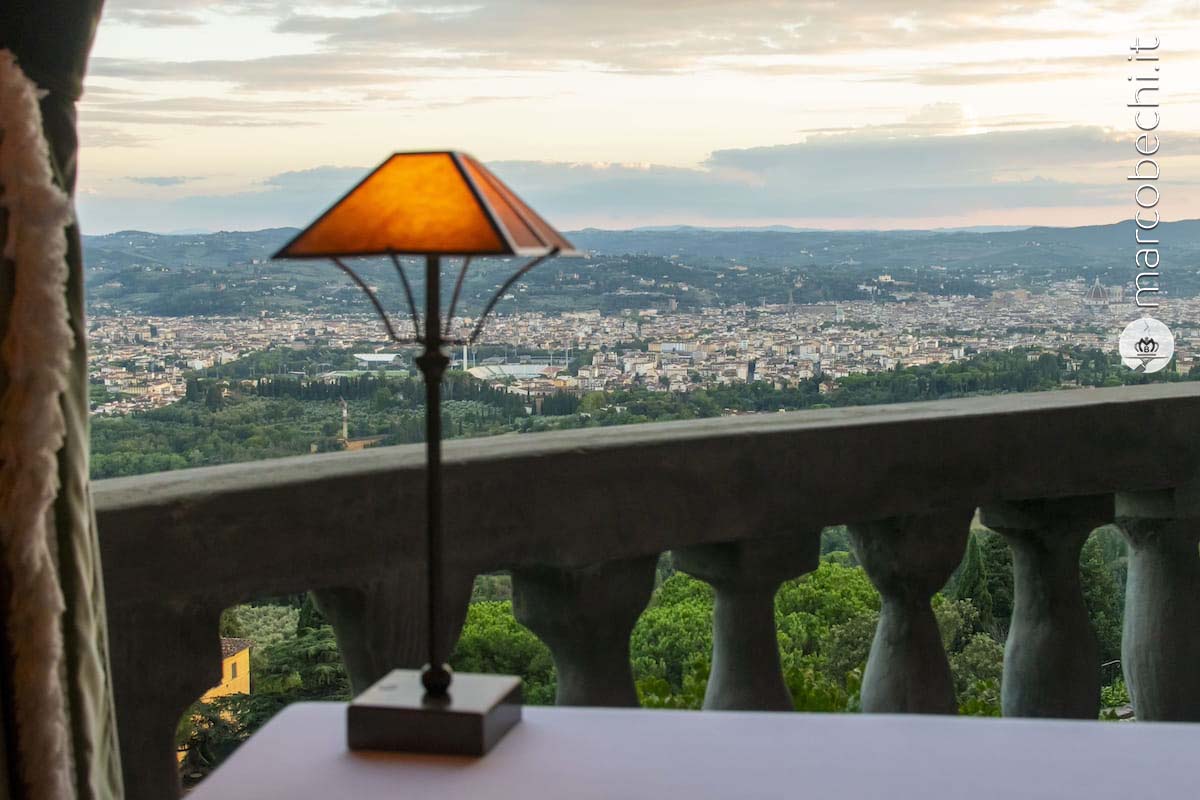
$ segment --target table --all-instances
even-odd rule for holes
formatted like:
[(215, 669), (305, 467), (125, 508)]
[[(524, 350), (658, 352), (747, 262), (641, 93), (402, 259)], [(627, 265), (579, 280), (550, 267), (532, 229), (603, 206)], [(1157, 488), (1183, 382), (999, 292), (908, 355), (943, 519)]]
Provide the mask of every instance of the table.
[(286, 708), (188, 796), (188, 800), (354, 800), (472, 798), (484, 800), (532, 800), (536, 798), (689, 800), (761, 798), (975, 800), (1150, 799), (1199, 797), (1200, 724), (1084, 722), (885, 715), (722, 712), (526, 707), (523, 720), (486, 758), (348, 752), (345, 743), (345, 703), (299, 703)]

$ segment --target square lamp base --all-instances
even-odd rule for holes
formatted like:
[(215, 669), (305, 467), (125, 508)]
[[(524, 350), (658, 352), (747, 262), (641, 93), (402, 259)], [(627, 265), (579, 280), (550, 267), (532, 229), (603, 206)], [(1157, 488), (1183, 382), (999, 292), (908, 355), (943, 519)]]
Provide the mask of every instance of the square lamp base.
[(512, 676), (460, 673), (455, 674), (447, 697), (440, 701), (427, 701), (419, 670), (395, 669), (352, 701), (348, 709), (348, 745), (351, 750), (376, 750), (400, 752), (484, 756), (521, 718), (522, 695), (520, 679)]

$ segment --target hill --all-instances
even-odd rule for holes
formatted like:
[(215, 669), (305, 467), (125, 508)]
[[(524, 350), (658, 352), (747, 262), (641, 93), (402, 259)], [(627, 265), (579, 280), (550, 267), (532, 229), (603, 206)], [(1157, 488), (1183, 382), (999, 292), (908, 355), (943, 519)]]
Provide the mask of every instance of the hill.
[[(649, 228), (621, 231), (586, 229), (568, 233), (576, 245), (591, 255), (585, 259), (557, 259), (530, 273), (513, 291), (503, 311), (599, 309), (608, 312), (676, 305), (682, 308), (738, 303), (825, 302), (869, 298), (887, 301), (918, 291), (939, 295), (986, 295), (995, 289), (1021, 287), (1036, 291), (1053, 281), (1074, 278), (1128, 287), (1132, 280), (1133, 222), (1071, 228), (1036, 227), (1017, 230), (889, 231), (819, 231), (784, 229)], [(322, 262), (273, 262), (269, 257), (297, 231), (291, 227), (254, 231), (169, 235), (130, 231), (83, 238), (89, 302), (93, 309), (164, 315), (228, 314), (295, 311), (334, 313), (363, 310), (360, 295), (338, 271)], [(1200, 219), (1165, 223), (1159, 227), (1170, 294), (1191, 296), (1200, 291)], [(478, 309), (514, 268), (512, 261), (487, 259), (474, 263), (466, 281), (463, 308)], [(359, 264), (363, 276), (378, 286), (386, 303), (403, 302), (390, 264), (379, 260)], [(891, 275), (893, 282), (878, 282), (880, 274)]]

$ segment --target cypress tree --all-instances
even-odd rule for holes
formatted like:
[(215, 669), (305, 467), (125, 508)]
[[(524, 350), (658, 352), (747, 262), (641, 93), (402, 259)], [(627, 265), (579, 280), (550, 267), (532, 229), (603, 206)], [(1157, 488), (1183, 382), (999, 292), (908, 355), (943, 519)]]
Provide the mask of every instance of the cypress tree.
[(975, 533), (971, 533), (969, 539), (964, 559), (951, 583), (948, 593), (952, 599), (970, 601), (980, 613), (980, 624), (986, 631), (993, 627), (993, 602), (988, 588), (986, 568), (981, 556), (978, 538)]
[(301, 606), (296, 627), (297, 634), (301, 634), (307, 629), (318, 629), (327, 624), (326, 619), (316, 605), (312, 593), (306, 592)]
[(211, 411), (220, 410), (224, 405), (224, 401), (222, 387), (215, 383), (209, 386), (205, 399), (206, 407)]

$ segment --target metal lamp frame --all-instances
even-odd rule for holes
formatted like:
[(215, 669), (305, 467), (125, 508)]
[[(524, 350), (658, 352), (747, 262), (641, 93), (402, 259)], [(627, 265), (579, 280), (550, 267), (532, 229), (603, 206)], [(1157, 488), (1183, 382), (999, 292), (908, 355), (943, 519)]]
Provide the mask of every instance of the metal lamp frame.
[(441, 382), (450, 359), (443, 350), (444, 345), (474, 344), (482, 332), (488, 316), (514, 283), (539, 264), (558, 254), (559, 248), (553, 247), (546, 253), (532, 258), (509, 277), (493, 295), (482, 311), (470, 336), (465, 339), (449, 339), (450, 325), (460, 297), (466, 273), (472, 259), (466, 255), (460, 268), (443, 327), (440, 306), (441, 256), (432, 253), (425, 256), (425, 316), (423, 332), (411, 285), (398, 254), (388, 253), (403, 287), (415, 334), (412, 338), (401, 338), (381, 301), (367, 283), (339, 257), (330, 258), (368, 297), (392, 341), (404, 345), (421, 344), (423, 351), (414, 361), (422, 373), (426, 392), (426, 473), (427, 641), (428, 662), (421, 673), (422, 683), (428, 695), (435, 698), (447, 696), (452, 677), (446, 661), (449, 655), (443, 636), (441, 613), (442, 562), (441, 419)]

